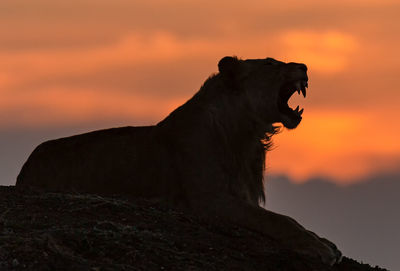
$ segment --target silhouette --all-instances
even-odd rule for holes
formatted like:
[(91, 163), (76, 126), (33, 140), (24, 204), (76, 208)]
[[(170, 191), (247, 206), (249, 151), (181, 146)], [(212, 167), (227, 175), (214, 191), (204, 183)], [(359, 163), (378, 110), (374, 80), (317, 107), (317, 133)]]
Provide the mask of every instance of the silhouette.
[(271, 236), (286, 246), (301, 253), (320, 258), (324, 263), (332, 264), (340, 260), (341, 256), (335, 245), (307, 230), (291, 218), (268, 211), (260, 207), (259, 203), (264, 201), (263, 178), (265, 153), (270, 145), (270, 138), (277, 130), (273, 123), (280, 122), (289, 129), (293, 129), (301, 122), (303, 110), (288, 107), (288, 101), (294, 92), (302, 93), (305, 97), (308, 84), (307, 68), (304, 64), (280, 62), (271, 58), (242, 60), (235, 57), (223, 57), (218, 64), (219, 72), (207, 79), (197, 94), (155, 126), (113, 128), (44, 142), (35, 149), (17, 177), (17, 187), (21, 188), (29, 186), (51, 191), (69, 191), (105, 194), (121, 194), (129, 196), (162, 199), (175, 206), (210, 216), (220, 216), (232, 222)]

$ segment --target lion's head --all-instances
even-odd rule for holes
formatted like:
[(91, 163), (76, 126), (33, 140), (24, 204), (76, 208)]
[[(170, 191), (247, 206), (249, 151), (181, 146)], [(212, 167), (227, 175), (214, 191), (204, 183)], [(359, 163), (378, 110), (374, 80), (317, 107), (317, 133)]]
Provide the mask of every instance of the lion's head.
[(303, 109), (299, 110), (299, 107), (293, 109), (289, 107), (288, 101), (294, 92), (302, 93), (305, 98), (308, 85), (307, 69), (306, 65), (297, 63), (284, 63), (271, 58), (241, 60), (235, 57), (225, 57), (220, 60), (218, 65), (221, 76), (227, 86), (239, 92), (240, 98), (248, 101), (251, 105), (252, 111), (253, 109), (257, 115), (264, 116), (269, 123), (280, 122), (287, 128), (292, 129), (296, 127), (301, 122), (302, 118)]

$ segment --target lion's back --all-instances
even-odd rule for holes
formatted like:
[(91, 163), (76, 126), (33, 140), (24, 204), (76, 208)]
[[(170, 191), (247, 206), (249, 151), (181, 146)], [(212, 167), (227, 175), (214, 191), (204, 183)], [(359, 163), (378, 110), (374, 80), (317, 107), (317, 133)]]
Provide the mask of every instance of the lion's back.
[(127, 192), (131, 194), (151, 193), (151, 187), (152, 173), (147, 169), (151, 163), (158, 160), (157, 152), (151, 151), (158, 146), (154, 131), (156, 126), (144, 126), (142, 127), (125, 127), (102, 130), (74, 136), (47, 141), (39, 145), (32, 153), (26, 162), (17, 178), (17, 186), (31, 186), (53, 191), (72, 191), (106, 193), (104, 194)]

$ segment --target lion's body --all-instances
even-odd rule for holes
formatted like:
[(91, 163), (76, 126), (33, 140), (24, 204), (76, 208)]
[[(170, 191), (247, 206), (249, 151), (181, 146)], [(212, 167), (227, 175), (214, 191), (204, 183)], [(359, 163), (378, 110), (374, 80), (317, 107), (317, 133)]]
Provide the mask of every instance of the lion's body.
[(224, 217), (234, 222), (275, 237), (280, 240), (292, 239), (290, 245), (304, 246), (298, 250), (308, 253), (317, 249), (309, 247), (312, 242), (321, 252), (316, 252), (326, 261), (336, 260), (337, 254), (334, 249), (303, 228), (292, 219), (264, 210), (257, 205), (264, 200), (263, 179), (265, 153), (269, 144), (269, 138), (275, 131), (273, 122), (282, 122), (286, 127), (295, 128), (301, 119), (301, 112), (282, 107), (279, 102), (289, 99), (286, 81), (304, 79), (305, 65), (293, 63), (287, 64), (270, 59), (243, 61), (225, 57), (219, 64), (220, 73), (210, 77), (195, 96), (155, 126), (114, 128), (45, 142), (37, 147), (23, 167), (17, 179), (17, 187), (33, 186), (52, 191), (69, 191), (108, 194), (123, 194), (136, 197), (157, 198), (165, 199), (174, 204), (189, 206), (194, 210)]
[[(153, 193), (156, 193), (157, 187), (152, 180), (149, 164), (156, 164), (162, 150), (155, 152), (151, 150), (157, 144), (150, 139), (154, 127), (148, 127), (129, 127), (108, 129), (75, 136), (48, 141), (38, 146), (22, 169), (18, 179), (17, 185), (27, 184), (53, 191), (66, 191), (87, 192), (107, 194), (127, 192), (128, 185), (136, 185), (135, 189), (128, 190), (136, 196), (149, 196)], [(151, 183), (152, 186), (144, 187), (146, 185)], [(142, 182), (144, 178), (148, 182)]]
[[(212, 77), (207, 82), (199, 94), (169, 115), (166, 119), (154, 126), (140, 127), (126, 127), (103, 130), (45, 142), (37, 147), (21, 171), (17, 185), (31, 185), (54, 191), (71, 191), (107, 194), (124, 194), (145, 197), (159, 197), (185, 201), (198, 197), (203, 198), (211, 195), (232, 194), (251, 204), (256, 205), (264, 199), (263, 183), (264, 145), (260, 140), (265, 137), (265, 127), (257, 131), (257, 127), (251, 117), (239, 111), (231, 111), (224, 103), (232, 104), (228, 96), (221, 95), (219, 100), (206, 96), (211, 94), (204, 88), (219, 82), (219, 77)], [(217, 90), (221, 93), (221, 86)], [(246, 114), (250, 114), (249, 108)]]

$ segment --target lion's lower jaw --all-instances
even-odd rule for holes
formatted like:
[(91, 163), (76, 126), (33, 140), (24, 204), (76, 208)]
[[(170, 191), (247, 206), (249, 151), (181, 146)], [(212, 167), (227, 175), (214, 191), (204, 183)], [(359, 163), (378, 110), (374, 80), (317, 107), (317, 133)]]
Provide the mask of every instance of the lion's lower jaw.
[(297, 120), (292, 119), (286, 116), (283, 116), (281, 122), (285, 128), (290, 129), (295, 129), (300, 123), (302, 119), (301, 117)]

